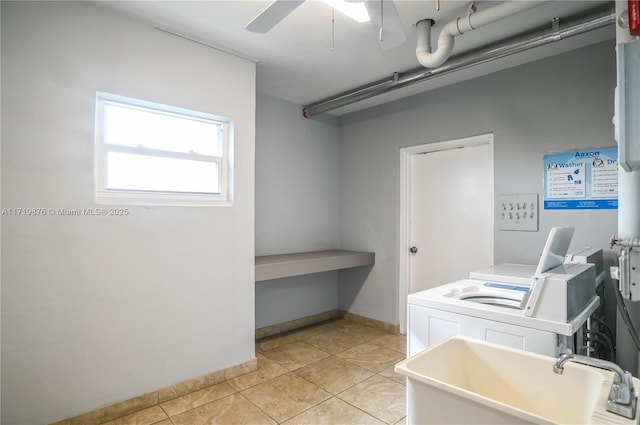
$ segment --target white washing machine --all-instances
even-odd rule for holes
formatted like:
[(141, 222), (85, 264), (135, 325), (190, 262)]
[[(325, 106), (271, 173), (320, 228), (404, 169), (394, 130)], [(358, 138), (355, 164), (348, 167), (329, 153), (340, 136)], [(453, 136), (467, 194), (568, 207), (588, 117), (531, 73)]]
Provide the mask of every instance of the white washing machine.
[(545, 280), (534, 312), (528, 314), (523, 307), (531, 290), (532, 266), (505, 264), (471, 274), (472, 279), (466, 279), (408, 295), (408, 356), (411, 356), (440, 341), (454, 335), (460, 335), (554, 357), (566, 351), (576, 352), (576, 333), (580, 337), (590, 315), (594, 313), (601, 301), (595, 294), (595, 267), (591, 264), (567, 264), (538, 275)]

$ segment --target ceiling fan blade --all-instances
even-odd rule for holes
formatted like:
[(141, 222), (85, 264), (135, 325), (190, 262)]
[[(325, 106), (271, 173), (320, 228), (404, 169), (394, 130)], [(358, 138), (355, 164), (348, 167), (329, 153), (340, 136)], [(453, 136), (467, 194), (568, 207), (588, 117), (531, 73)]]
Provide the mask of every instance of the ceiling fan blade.
[(250, 23), (246, 25), (245, 29), (257, 33), (266, 33), (306, 0), (276, 0), (253, 19)]
[(379, 39), (379, 43), (382, 49), (390, 49), (398, 46), (402, 44), (406, 41), (406, 36), (398, 13), (393, 0), (365, 0), (365, 6), (378, 36), (382, 26), (382, 40)]

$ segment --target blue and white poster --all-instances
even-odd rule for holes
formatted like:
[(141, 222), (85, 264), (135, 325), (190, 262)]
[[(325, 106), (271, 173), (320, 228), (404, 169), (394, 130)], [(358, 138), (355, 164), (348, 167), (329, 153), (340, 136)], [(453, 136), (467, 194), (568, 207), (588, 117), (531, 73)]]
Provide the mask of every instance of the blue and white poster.
[(617, 147), (609, 147), (607, 148), (549, 154), (544, 154), (544, 209), (618, 209), (618, 172)]

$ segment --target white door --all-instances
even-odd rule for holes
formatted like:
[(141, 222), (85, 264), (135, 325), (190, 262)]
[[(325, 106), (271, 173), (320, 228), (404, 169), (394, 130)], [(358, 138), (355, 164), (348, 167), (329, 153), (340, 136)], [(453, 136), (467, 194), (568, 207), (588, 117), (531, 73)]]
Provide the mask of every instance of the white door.
[(410, 158), (410, 245), (415, 253), (410, 253), (410, 273), (409, 294), (468, 277), (469, 272), (491, 266), (493, 262), (493, 220), (492, 215), (493, 191), (492, 149), (490, 143), (446, 149), (446, 142), (443, 150), (414, 154)]

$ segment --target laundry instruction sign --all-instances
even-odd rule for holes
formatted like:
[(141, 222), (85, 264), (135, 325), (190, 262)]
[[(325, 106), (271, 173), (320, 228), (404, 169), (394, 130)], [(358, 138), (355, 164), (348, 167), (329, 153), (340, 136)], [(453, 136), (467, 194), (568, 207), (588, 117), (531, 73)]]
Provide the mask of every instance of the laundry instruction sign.
[(543, 158), (544, 162), (544, 209), (618, 209), (618, 172), (617, 147), (600, 148), (594, 149), (561, 153), (545, 154)]

